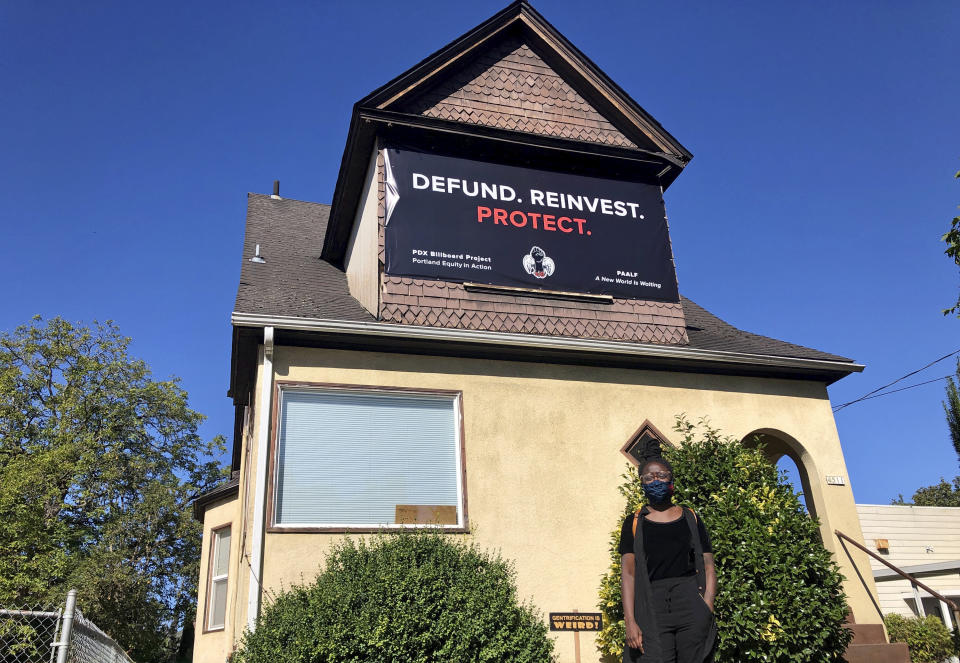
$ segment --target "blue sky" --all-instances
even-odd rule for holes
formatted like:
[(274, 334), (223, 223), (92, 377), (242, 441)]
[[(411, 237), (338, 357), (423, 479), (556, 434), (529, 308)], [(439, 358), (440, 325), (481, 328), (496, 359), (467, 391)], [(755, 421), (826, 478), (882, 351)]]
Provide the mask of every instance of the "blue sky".
[[(352, 103), (502, 8), (506, 2), (434, 2), (140, 3), (106, 2), (3, 3), (0, 7), (0, 179), (3, 185), (0, 329), (10, 330), (37, 314), (84, 321), (114, 319), (158, 376), (181, 375), (194, 408), (209, 415), (204, 434), (230, 433), (233, 415), (227, 397), (230, 338), (229, 316), (236, 291), (247, 191), (266, 193), (277, 178), (286, 197), (329, 203), (334, 188)], [(960, 56), (960, 4), (931, 2), (690, 3), (538, 1), (533, 5), (695, 154), (694, 161), (665, 195), (681, 292), (740, 328), (855, 358), (868, 369), (829, 388), (833, 403), (846, 402), (960, 347), (960, 319), (942, 317), (940, 310), (956, 300), (960, 277), (939, 242), (960, 202), (960, 184), (951, 177), (960, 167)], [(836, 417), (858, 502), (881, 503), (958, 472), (941, 407), (942, 381), (847, 408)], [(945, 376), (956, 367), (950, 359), (902, 384)]]

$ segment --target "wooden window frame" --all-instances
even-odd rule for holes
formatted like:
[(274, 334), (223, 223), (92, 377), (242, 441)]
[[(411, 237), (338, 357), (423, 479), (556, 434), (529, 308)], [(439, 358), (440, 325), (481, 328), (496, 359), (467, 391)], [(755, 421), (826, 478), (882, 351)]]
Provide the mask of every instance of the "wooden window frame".
[(639, 469), (639, 461), (629, 453), (629, 449), (642, 437), (645, 432), (649, 432), (662, 443), (671, 447), (676, 447), (648, 418), (641, 425), (627, 440), (621, 448), (620, 451), (627, 459), (630, 463)]
[[(207, 579), (204, 606), (202, 634), (225, 631), (229, 603), (228, 599), (224, 612), (224, 625), (215, 627), (210, 627), (212, 596), (211, 590), (214, 582), (213, 571), (214, 562), (218, 548), (218, 533), (225, 529), (232, 528), (232, 522), (228, 522), (211, 528), (207, 564)], [(227, 586), (227, 592), (229, 592), (229, 562), (230, 558), (228, 555), (228, 572), (226, 576)], [(232, 529), (231, 530), (231, 547), (232, 543)]]
[(452, 526), (442, 526), (436, 529), (445, 534), (466, 534), (470, 532), (469, 521), (467, 479), (465, 453), (465, 433), (462, 391), (408, 387), (276, 380), (271, 415), (271, 430), (268, 454), (267, 497), (267, 533), (372, 533), (434, 527), (428, 524), (401, 524), (350, 527), (326, 526), (277, 525), (276, 518), (277, 467), (279, 440), (279, 411), (283, 391), (343, 391), (366, 392), (376, 394), (408, 394), (418, 396), (453, 397), (457, 420), (454, 425), (454, 431), (458, 438), (460, 499), (462, 504), (462, 525)]

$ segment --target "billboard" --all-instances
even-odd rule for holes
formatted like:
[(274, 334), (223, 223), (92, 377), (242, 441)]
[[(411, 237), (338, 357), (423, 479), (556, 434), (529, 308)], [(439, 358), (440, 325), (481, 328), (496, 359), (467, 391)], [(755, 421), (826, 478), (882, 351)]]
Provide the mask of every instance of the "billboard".
[(661, 190), (659, 186), (495, 164), (392, 147), (385, 150), (386, 186), (385, 215), (385, 271), (392, 275), (537, 289), (610, 295), (621, 298), (679, 301)]

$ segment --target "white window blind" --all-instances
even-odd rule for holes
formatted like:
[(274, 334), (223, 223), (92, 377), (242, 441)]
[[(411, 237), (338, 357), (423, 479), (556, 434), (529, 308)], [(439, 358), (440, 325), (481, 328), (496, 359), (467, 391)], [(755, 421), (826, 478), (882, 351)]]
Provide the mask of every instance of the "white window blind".
[(223, 527), (213, 532), (213, 552), (209, 572), (211, 577), (208, 613), (209, 617), (208, 630), (224, 628), (227, 600), (227, 589), (231, 534), (231, 527)]
[(457, 524), (462, 524), (460, 458), (457, 400), (454, 396), (336, 390), (285, 390), (281, 392), (275, 490), (275, 521), (278, 526), (382, 526), (396, 523), (397, 506), (424, 505), (455, 507)]

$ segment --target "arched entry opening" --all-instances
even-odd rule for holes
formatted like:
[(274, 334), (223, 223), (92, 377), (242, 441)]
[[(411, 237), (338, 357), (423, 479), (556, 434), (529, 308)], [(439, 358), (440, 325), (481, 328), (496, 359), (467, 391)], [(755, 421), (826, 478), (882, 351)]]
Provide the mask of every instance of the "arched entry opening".
[(795, 438), (781, 431), (774, 429), (757, 429), (744, 436), (742, 440), (744, 445), (752, 448), (761, 445), (768, 460), (779, 469), (786, 471), (788, 477), (802, 496), (802, 500), (809, 514), (813, 517), (817, 517), (817, 508), (814, 492), (812, 491), (810, 477), (817, 476), (813, 461), (809, 454)]
[(803, 483), (801, 479), (799, 468), (794, 460), (789, 456), (785, 454), (774, 464), (778, 471), (785, 475), (787, 481), (798, 495), (801, 503), (807, 513), (811, 512), (806, 504), (806, 497), (803, 490)]

